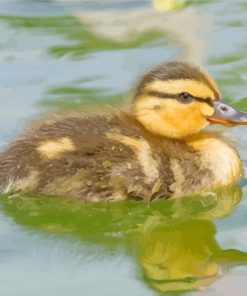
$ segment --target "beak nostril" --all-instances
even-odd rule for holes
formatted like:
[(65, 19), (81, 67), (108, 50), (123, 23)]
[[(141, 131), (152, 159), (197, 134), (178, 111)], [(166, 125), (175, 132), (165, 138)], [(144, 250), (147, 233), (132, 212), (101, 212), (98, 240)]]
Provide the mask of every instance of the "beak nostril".
[(230, 111), (229, 110), (229, 108), (225, 106), (222, 106), (220, 107), (221, 111), (226, 112)]

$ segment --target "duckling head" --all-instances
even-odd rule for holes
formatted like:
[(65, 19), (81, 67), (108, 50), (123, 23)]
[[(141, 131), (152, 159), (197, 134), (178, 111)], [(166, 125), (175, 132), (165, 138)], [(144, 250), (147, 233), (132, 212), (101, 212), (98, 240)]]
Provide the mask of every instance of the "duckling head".
[(134, 114), (137, 119), (147, 130), (153, 134), (176, 139), (181, 139), (194, 134), (198, 133), (210, 124), (215, 123), (229, 126), (233, 126), (241, 124), (247, 124), (247, 114), (237, 110), (220, 100), (221, 96), (217, 85), (213, 78), (206, 72), (199, 68), (188, 63), (176, 61), (159, 64), (146, 73), (140, 81), (135, 94), (134, 103)]

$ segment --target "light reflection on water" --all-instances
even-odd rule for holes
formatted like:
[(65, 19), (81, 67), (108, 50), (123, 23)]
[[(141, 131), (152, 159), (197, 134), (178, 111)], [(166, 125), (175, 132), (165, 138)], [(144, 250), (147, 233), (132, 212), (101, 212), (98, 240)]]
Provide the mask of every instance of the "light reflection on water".
[[(177, 288), (186, 285), (178, 280), (184, 278), (189, 289), (211, 284), (211, 289), (230, 296), (233, 289), (243, 296), (247, 269), (239, 263), (246, 261), (246, 255), (237, 250), (246, 251), (246, 188), (239, 204), (239, 192), (236, 187), (214, 198), (161, 203), (156, 205), (132, 204), (93, 206), (53, 200), (22, 199), (2, 197), (1, 203), (0, 290), (3, 295), (28, 295), (35, 294), (84, 295), (155, 295), (160, 291), (174, 290), (174, 279)], [(96, 1), (77, 1), (66, 5), (58, 1), (33, 2), (21, 1), (4, 1), (0, 8), (0, 31), (1, 38), (0, 65), (0, 145), (5, 144), (21, 130), (27, 119), (42, 111), (56, 107), (73, 107), (90, 103), (90, 99), (117, 103), (141, 73), (151, 65), (167, 59), (175, 58), (179, 53), (166, 36), (157, 36), (126, 44), (108, 42), (97, 44), (96, 40), (91, 38), (90, 49), (86, 54), (81, 44), (84, 34), (74, 36), (73, 32), (80, 32), (82, 26), (72, 18), (71, 12), (88, 10), (133, 9), (147, 6), (149, 1), (107, 1), (103, 4)], [(209, 2), (197, 7), (212, 15), (215, 24), (212, 33), (212, 45), (208, 49), (208, 68), (218, 81), (225, 97), (243, 108), (247, 108), (245, 83), (247, 78), (246, 29), (247, 5), (240, 1), (221, 1)], [(247, 156), (247, 137), (243, 126), (232, 131), (246, 168)], [(191, 292), (190, 295), (214, 295), (209, 290), (202, 292)], [(41, 15), (41, 19), (27, 19), (14, 16), (32, 16)], [(51, 19), (47, 22), (44, 18), (49, 15)], [(234, 249), (227, 253), (222, 249)]]

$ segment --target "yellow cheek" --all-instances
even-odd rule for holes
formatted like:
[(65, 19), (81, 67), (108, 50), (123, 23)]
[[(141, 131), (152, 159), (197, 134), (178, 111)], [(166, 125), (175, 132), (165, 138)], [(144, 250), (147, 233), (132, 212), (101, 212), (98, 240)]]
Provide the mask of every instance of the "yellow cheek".
[[(197, 103), (193, 103), (189, 105), (182, 105), (177, 102), (172, 102), (171, 100), (170, 104), (174, 104), (172, 108), (162, 108), (159, 113), (162, 118), (168, 123), (172, 126), (175, 127), (184, 133), (189, 132), (187, 133), (192, 133), (197, 132), (203, 128), (207, 125), (207, 120), (206, 122), (205, 116), (209, 116), (213, 114), (214, 110), (205, 104)], [(166, 111), (169, 110), (169, 112)]]
[[(175, 138), (182, 138), (189, 135), (197, 133), (208, 125), (209, 123), (204, 116), (210, 115), (214, 112), (212, 108), (206, 104), (198, 102), (194, 102), (190, 104), (182, 104), (175, 100), (171, 99), (164, 100), (153, 98), (144, 97), (136, 103), (135, 108), (135, 115), (140, 122), (150, 131), (155, 134), (158, 134), (166, 137)], [(202, 111), (205, 107), (207, 110)]]
[(178, 102), (175, 100), (168, 100), (160, 104), (160, 112), (158, 113), (162, 114), (162, 117), (170, 118), (173, 122), (179, 126), (181, 126), (181, 122), (185, 123), (186, 122), (190, 122), (195, 118), (201, 117), (201, 113), (199, 107), (202, 107), (194, 103), (190, 104), (182, 104)]
[(201, 113), (202, 115), (207, 116), (212, 116), (214, 112), (214, 108), (204, 103), (205, 104), (201, 104), (201, 109), (200, 107)]

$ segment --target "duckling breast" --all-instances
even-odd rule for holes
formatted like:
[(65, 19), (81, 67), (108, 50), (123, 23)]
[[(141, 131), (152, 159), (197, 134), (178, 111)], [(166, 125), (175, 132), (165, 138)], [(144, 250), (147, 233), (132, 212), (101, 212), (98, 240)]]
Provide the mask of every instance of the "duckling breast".
[(241, 161), (239, 156), (236, 150), (231, 145), (227, 144), (223, 137), (218, 134), (211, 133), (209, 134), (205, 134), (193, 139), (190, 141), (188, 141), (188, 145), (192, 147), (196, 150), (200, 157), (200, 166), (205, 168), (211, 172), (213, 179), (211, 186), (212, 187), (224, 186), (232, 184), (238, 181), (243, 175), (243, 169)]

